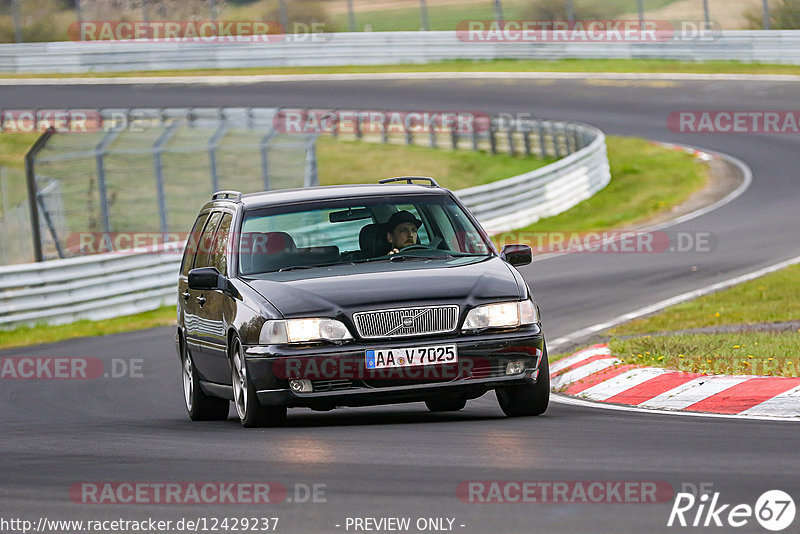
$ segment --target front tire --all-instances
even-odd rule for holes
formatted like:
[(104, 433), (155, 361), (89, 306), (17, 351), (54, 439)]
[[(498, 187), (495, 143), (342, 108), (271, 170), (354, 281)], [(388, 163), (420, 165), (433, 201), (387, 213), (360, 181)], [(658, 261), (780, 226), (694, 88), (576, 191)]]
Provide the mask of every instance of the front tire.
[(282, 426), (286, 423), (287, 408), (283, 406), (272, 406), (266, 407), (261, 405), (258, 400), (256, 391), (249, 378), (245, 359), (243, 355), (241, 344), (238, 338), (234, 338), (231, 347), (231, 373), (235, 407), (242, 426), (249, 428), (271, 426)]
[(228, 400), (209, 396), (203, 393), (199, 381), (199, 377), (184, 339), (181, 339), (181, 352), (183, 387), (185, 405), (191, 421), (225, 420), (228, 416), (230, 403)]
[(549, 402), (550, 386), (549, 365), (547, 351), (545, 346), (538, 370), (538, 375), (536, 383), (532, 384), (498, 387), (496, 391), (497, 400), (504, 413), (509, 417), (536, 416), (543, 414), (547, 409)]

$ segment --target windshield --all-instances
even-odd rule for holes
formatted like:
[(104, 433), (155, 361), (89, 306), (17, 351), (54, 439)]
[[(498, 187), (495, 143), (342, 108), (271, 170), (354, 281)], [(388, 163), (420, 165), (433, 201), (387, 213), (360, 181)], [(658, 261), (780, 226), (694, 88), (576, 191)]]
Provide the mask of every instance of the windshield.
[(449, 197), (442, 195), (416, 195), (407, 197), (389, 196), (376, 198), (342, 199), (295, 205), (255, 209), (245, 211), (239, 243), (239, 272), (243, 275), (373, 261), (398, 261), (420, 259), (434, 260), (465, 256), (485, 256), (491, 254), (491, 246), (459, 206)]

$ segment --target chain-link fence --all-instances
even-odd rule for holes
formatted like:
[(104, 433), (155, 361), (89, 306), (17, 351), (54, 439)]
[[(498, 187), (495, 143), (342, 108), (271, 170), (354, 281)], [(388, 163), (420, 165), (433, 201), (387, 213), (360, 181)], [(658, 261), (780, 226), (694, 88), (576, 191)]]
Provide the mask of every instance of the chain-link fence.
[[(68, 257), (89, 252), (80, 238), (96, 232), (106, 236), (119, 232), (162, 233), (184, 232), (190, 227), (199, 207), (208, 201), (212, 192), (223, 189), (234, 189), (245, 192), (317, 185), (315, 144), (316, 136), (278, 133), (273, 127), (274, 108), (195, 109), (171, 109), (101, 110), (91, 132), (53, 134), (32, 161), (40, 230), (42, 259)], [(22, 257), (5, 263), (34, 260)]]

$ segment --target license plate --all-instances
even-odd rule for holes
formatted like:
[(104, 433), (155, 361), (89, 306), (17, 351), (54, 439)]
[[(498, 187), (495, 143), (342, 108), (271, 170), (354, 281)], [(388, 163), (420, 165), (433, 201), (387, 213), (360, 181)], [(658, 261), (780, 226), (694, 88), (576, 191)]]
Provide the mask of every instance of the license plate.
[(456, 363), (458, 359), (456, 345), (441, 345), (439, 346), (417, 347), (407, 347), (387, 349), (372, 349), (366, 350), (366, 369), (374, 369), (404, 367), (411, 367), (423, 365), (448, 364)]

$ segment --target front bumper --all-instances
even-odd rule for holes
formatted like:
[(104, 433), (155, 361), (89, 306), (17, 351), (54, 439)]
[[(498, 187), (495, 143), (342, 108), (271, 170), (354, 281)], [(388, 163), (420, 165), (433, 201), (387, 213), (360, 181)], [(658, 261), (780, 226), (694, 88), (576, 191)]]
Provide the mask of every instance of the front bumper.
[[(525, 329), (476, 335), (460, 335), (448, 337), (411, 338), (375, 343), (352, 343), (340, 346), (331, 345), (302, 347), (274, 346), (246, 346), (245, 353), (249, 377), (256, 389), (259, 401), (264, 405), (284, 405), (290, 407), (307, 407), (323, 410), (341, 406), (358, 406), (421, 401), (437, 398), (475, 398), (498, 386), (535, 383), (544, 348), (543, 333), (537, 324)], [(431, 365), (401, 369), (395, 368), (369, 371), (364, 368), (365, 351), (369, 349), (435, 346), (433, 345), (457, 345), (458, 365)], [(301, 393), (289, 389), (289, 378), (311, 379), (314, 391)], [(511, 375), (506, 374), (507, 363), (524, 361), (524, 371)]]

